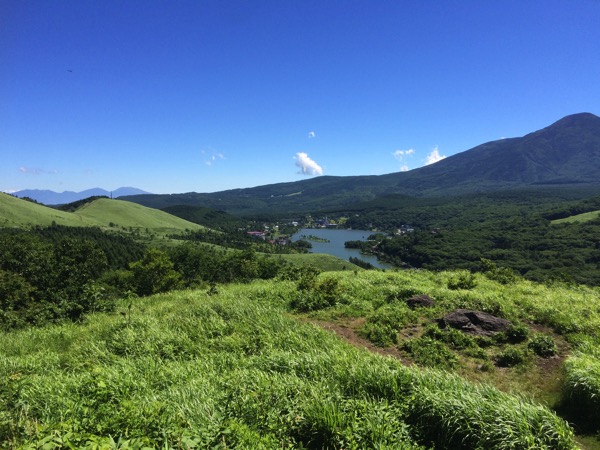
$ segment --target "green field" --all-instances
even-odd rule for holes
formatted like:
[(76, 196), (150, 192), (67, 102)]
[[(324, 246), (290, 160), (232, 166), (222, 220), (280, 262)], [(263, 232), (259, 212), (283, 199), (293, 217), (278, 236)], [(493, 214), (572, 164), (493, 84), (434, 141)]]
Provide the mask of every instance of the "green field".
[[(570, 400), (597, 420), (598, 378), (594, 379), (600, 330), (600, 310), (596, 307), (598, 292), (591, 288), (542, 285), (520, 280), (506, 286), (477, 274), (468, 290), (454, 288), (464, 272), (390, 271), (347, 271), (323, 272), (309, 290), (291, 281), (265, 281), (217, 286), (216, 291), (189, 290), (124, 301), (115, 314), (92, 314), (85, 322), (3, 333), (0, 351), (0, 431), (4, 448), (121, 448), (437, 448), (524, 448), (549, 449), (592, 448), (593, 439), (582, 440), (553, 410), (560, 402), (567, 411)], [(481, 341), (472, 347), (456, 346), (438, 335), (429, 355), (441, 354), (465, 363), (450, 367), (417, 361), (417, 356), (406, 352), (406, 341), (423, 342), (434, 318), (460, 307), (492, 312), (528, 329), (528, 339), (517, 343)], [(381, 347), (400, 352), (400, 358), (379, 356), (346, 342), (313, 323), (356, 324), (358, 333), (368, 338), (369, 325), (389, 326), (396, 340)], [(555, 359), (543, 358), (526, 348), (541, 333), (560, 343)], [(401, 299), (416, 293), (426, 293), (437, 301), (433, 309), (411, 311)], [(516, 366), (499, 367), (494, 364), (499, 353), (520, 348), (527, 359)], [(332, 296), (336, 299), (328, 306), (298, 314), (298, 307), (309, 298)], [(567, 373), (544, 366), (557, 358), (564, 360)], [(474, 359), (487, 369), (467, 370)]]
[(553, 224), (567, 223), (582, 222), (587, 222), (596, 219), (600, 218), (600, 211), (592, 211), (580, 214), (579, 214), (565, 218), (552, 221)]
[(289, 262), (297, 266), (313, 266), (321, 270), (326, 271), (360, 270), (362, 269), (346, 260), (327, 254), (318, 254), (309, 253), (305, 254), (287, 254), (277, 255), (284, 260)]
[(85, 218), (69, 213), (57, 210), (43, 205), (29, 202), (0, 192), (0, 227), (19, 228), (34, 226), (48, 226), (54, 223), (67, 226), (95, 226), (98, 224), (88, 222)]
[(169, 214), (163, 211), (145, 207), (130, 202), (102, 198), (84, 205), (73, 214), (91, 222), (100, 224), (100, 226), (107, 227), (111, 226), (124, 228), (145, 229), (166, 233), (201, 229), (204, 227)]
[(27, 228), (33, 226), (49, 226), (53, 224), (78, 227), (85, 226), (95, 226), (104, 228), (127, 229), (133, 229), (144, 232), (149, 231), (161, 234), (180, 233), (186, 230), (195, 230), (202, 229), (202, 226), (184, 220), (162, 211), (149, 208), (129, 202), (104, 198), (97, 199), (90, 203), (86, 204), (73, 213), (65, 212), (10, 196), (6, 194), (0, 194), (0, 226), (11, 228)]

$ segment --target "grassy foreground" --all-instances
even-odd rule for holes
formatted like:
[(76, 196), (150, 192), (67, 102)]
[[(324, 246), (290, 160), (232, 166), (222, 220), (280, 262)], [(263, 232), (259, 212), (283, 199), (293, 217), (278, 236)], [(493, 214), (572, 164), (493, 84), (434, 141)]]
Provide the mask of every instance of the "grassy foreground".
[[(568, 449), (575, 448), (573, 430), (551, 410), (521, 395), (504, 393), (488, 385), (470, 383), (448, 372), (403, 366), (399, 361), (370, 354), (344, 343), (329, 332), (298, 321), (287, 312), (290, 302), (299, 295), (295, 282), (266, 282), (218, 287), (218, 292), (184, 291), (138, 299), (122, 306), (120, 315), (93, 314), (84, 324), (67, 324), (0, 334), (0, 448), (266, 448), (376, 448), (411, 449), (426, 448), (513, 449), (536, 448)], [(386, 291), (410, 282), (406, 274), (349, 272), (326, 275), (338, 278), (347, 300), (368, 306), (368, 296), (385, 297)]]

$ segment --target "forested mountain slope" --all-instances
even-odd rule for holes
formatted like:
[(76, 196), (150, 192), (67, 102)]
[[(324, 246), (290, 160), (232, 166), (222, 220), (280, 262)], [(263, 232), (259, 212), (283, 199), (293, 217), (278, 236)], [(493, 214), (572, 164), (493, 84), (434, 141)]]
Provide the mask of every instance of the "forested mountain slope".
[(213, 193), (191, 193), (163, 195), (142, 195), (125, 197), (130, 201), (157, 208), (163, 208), (174, 205), (204, 206), (240, 214), (253, 214), (261, 212), (301, 212), (343, 207), (357, 202), (372, 200), (382, 195), (403, 194), (414, 196), (444, 196), (538, 186), (560, 186), (564, 188), (590, 186), (600, 188), (598, 177), (600, 170), (600, 118), (590, 113), (582, 113), (566, 117), (543, 129), (518, 138), (503, 139), (486, 143), (444, 159), (434, 164), (410, 171), (377, 176), (359, 176), (345, 177), (323, 176), (296, 182), (274, 184), (242, 189), (236, 189)]

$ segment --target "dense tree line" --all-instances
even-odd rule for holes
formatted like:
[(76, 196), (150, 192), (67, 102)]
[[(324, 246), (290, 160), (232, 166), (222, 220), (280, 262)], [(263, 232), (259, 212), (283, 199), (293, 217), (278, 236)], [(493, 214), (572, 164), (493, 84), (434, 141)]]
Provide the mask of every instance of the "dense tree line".
[(4, 328), (19, 327), (30, 323), (41, 324), (63, 318), (79, 320), (87, 311), (109, 309), (93, 282), (108, 268), (107, 258), (103, 251), (91, 241), (66, 237), (57, 242), (51, 242), (35, 235), (2, 233), (0, 237), (0, 325)]
[(411, 225), (416, 231), (384, 240), (375, 246), (370, 243), (360, 242), (346, 244), (374, 254), (399, 267), (412, 267), (440, 270), (460, 268), (478, 270), (481, 258), (495, 261), (498, 265), (512, 269), (523, 276), (538, 281), (557, 279), (600, 286), (600, 224), (597, 220), (584, 223), (551, 224), (553, 220), (600, 209), (600, 197), (596, 196), (581, 200), (582, 191), (533, 188), (457, 197), (417, 198), (396, 195), (382, 198), (368, 204), (359, 205), (346, 213), (349, 218), (346, 225), (353, 227), (384, 230), (393, 235), (404, 224)]
[[(35, 227), (28, 231), (23, 230), (14, 232), (33, 234), (39, 236), (45, 240), (55, 244), (68, 237), (80, 240), (85, 240), (94, 242), (105, 254), (107, 258), (108, 267), (112, 269), (127, 268), (130, 262), (140, 259), (143, 255), (145, 251), (145, 246), (128, 236), (118, 233), (108, 233), (96, 227), (72, 227), (57, 225), (53, 225), (49, 227)], [(0, 229), (0, 233), (5, 233), (10, 231)]]
[(219, 283), (244, 282), (259, 278), (268, 279), (290, 271), (289, 267), (280, 257), (257, 254), (252, 248), (241, 250), (218, 249), (214, 246), (189, 242), (168, 250), (141, 247), (129, 237), (105, 233), (98, 229), (51, 226), (47, 228), (35, 228), (31, 231), (0, 229), (0, 329), (17, 328), (32, 324), (39, 325), (63, 319), (80, 320), (87, 313), (95, 311), (109, 311), (113, 309), (117, 298), (132, 295), (144, 296), (185, 287), (210, 287)]
[(481, 258), (492, 260), (500, 266), (512, 269), (524, 277), (538, 281), (559, 280), (600, 286), (600, 220), (578, 223), (553, 224), (542, 218), (530, 218), (525, 220), (516, 219), (461, 228), (453, 228), (437, 230), (422, 230), (385, 240), (380, 243), (376, 250), (383, 258), (399, 266), (408, 266), (433, 270), (460, 269), (479, 270)]
[[(533, 215), (542, 216), (550, 220), (566, 217), (576, 214), (600, 209), (600, 197), (594, 196), (581, 200), (587, 191), (574, 189), (529, 188), (478, 194), (471, 194), (453, 197), (437, 197), (421, 198), (398, 195), (383, 196), (375, 200), (356, 205), (350, 209), (326, 212), (331, 217), (348, 216), (345, 226), (356, 229), (376, 229), (393, 232), (404, 224), (409, 224), (417, 228), (450, 227), (461, 227), (476, 223), (515, 219)], [(589, 195), (594, 195), (592, 190)]]

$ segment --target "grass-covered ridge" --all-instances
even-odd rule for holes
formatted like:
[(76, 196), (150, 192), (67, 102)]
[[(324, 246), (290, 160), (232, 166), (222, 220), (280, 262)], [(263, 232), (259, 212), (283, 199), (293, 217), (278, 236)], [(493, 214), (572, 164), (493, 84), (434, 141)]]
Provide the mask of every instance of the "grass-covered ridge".
[[(565, 323), (569, 315), (581, 312), (583, 298), (592, 291), (563, 290), (573, 308), (562, 315), (551, 313), (562, 306), (547, 292), (548, 305), (535, 304), (534, 298), (546, 289), (529, 283), (517, 284), (507, 296), (499, 296), (495, 285), (482, 280), (476, 293), (449, 290), (445, 285), (450, 274), (437, 275), (426, 272), (344, 272), (319, 274), (317, 292), (299, 288), (299, 283), (288, 281), (267, 281), (219, 286), (215, 289), (181, 291), (123, 302), (119, 314), (92, 314), (82, 325), (70, 324), (3, 333), (0, 351), (0, 441), (5, 448), (71, 447), (110, 448), (111, 441), (130, 448), (155, 447), (194, 448), (543, 448), (569, 449), (575, 446), (572, 429), (551, 410), (524, 395), (504, 393), (486, 384), (471, 383), (450, 372), (404, 366), (399, 360), (377, 356), (348, 345), (329, 332), (291, 317), (288, 309), (307, 295), (336, 295), (334, 303), (318, 313), (349, 317), (373, 313), (401, 290), (427, 290), (441, 301), (440, 309), (462, 303), (471, 303), (481, 295), (481, 306), (504, 306), (507, 316), (525, 314), (532, 319), (546, 317), (550, 327)], [(597, 326), (595, 312), (583, 321), (581, 331)]]
[(171, 233), (180, 233), (187, 230), (196, 230), (204, 228), (197, 224), (182, 219), (162, 211), (149, 208), (133, 203), (115, 199), (99, 198), (84, 204), (74, 212), (66, 212), (4, 194), (0, 192), (0, 227), (13, 228), (29, 228), (33, 226), (48, 226), (53, 224), (76, 227), (96, 227), (121, 229), (125, 228), (164, 234)]
[(202, 229), (204, 227), (177, 217), (160, 210), (144, 207), (140, 205), (125, 201), (104, 198), (100, 198), (90, 203), (86, 204), (73, 213), (75, 215), (91, 222), (95, 222), (101, 226), (115, 226), (140, 229), (147, 229), (155, 231), (170, 232), (174, 233), (178, 231)]
[(58, 210), (39, 204), (20, 199), (4, 193), (0, 193), (0, 227), (15, 227), (17, 228), (35, 226), (48, 226), (53, 223), (66, 226), (92, 226), (97, 224), (90, 224), (81, 217), (62, 211)]
[(600, 215), (600, 211), (596, 210), (597, 211), (592, 211), (574, 215), (569, 217), (564, 218), (555, 220), (551, 223), (556, 224), (565, 223), (582, 222), (586, 222), (598, 219)]

